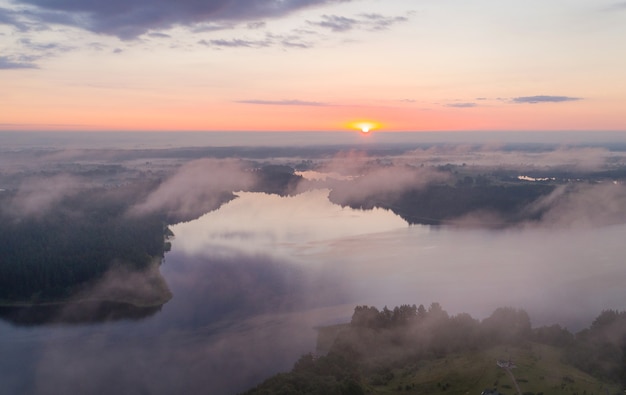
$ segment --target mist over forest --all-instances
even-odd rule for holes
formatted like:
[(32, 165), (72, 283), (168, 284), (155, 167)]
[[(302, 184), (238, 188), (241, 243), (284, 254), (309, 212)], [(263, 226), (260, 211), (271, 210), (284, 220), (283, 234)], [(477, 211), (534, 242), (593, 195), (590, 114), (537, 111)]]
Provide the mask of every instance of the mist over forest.
[[(291, 369), (301, 355), (315, 350), (317, 328), (361, 320), (354, 307), (368, 305), (379, 314), (407, 303), (442, 304), (453, 323), (479, 328), (500, 308), (524, 311), (524, 338), (514, 339), (515, 346), (540, 338), (539, 328), (557, 325), (578, 352), (568, 351), (571, 365), (609, 385), (622, 386), (622, 374), (606, 367), (624, 356), (623, 307), (626, 274), (621, 261), (626, 220), (626, 147), (618, 143), (541, 144), (525, 142), (382, 142), (299, 145), (237, 145), (113, 147), (93, 143), (68, 147), (52, 139), (44, 144), (5, 145), (0, 150), (0, 328), (10, 360), (24, 360), (21, 364), (0, 363), (0, 381), (8, 383), (6, 393), (60, 393), (84, 388), (87, 394), (126, 390), (153, 393), (237, 393), (253, 387), (272, 374)], [(379, 347), (409, 335), (375, 338), (377, 324), (367, 323), (358, 340), (339, 337), (336, 346), (346, 359), (346, 344), (365, 356), (360, 362), (371, 363), (362, 347)], [(470, 347), (451, 334), (445, 354), (473, 348), (488, 348), (483, 336)], [(606, 364), (586, 365), (584, 360), (600, 342), (607, 350)], [(611, 331), (596, 321), (613, 313)], [(426, 340), (417, 347), (424, 351), (437, 345)], [(420, 327), (420, 340), (435, 334)], [(127, 358), (127, 371), (113, 366)], [(368, 366), (358, 374), (383, 372)], [(24, 333), (29, 328), (35, 333), (30, 341)], [(604, 350), (592, 356), (602, 362)], [(594, 335), (578, 335), (588, 327)], [(82, 378), (74, 373), (82, 363)], [(270, 361), (259, 367), (258, 359)]]

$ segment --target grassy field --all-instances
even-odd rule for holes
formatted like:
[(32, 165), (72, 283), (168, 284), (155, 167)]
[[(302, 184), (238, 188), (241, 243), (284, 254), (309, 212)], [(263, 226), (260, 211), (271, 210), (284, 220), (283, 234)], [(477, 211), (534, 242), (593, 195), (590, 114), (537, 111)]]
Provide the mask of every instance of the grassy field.
[(550, 346), (532, 343), (524, 347), (496, 347), (483, 351), (449, 356), (441, 359), (419, 362), (386, 372), (371, 379), (367, 389), (369, 394), (447, 394), (452, 395), (479, 394), (486, 389), (495, 389), (501, 394), (512, 395), (516, 394), (515, 385), (505, 370), (496, 365), (497, 360), (511, 360), (516, 364), (516, 368), (511, 369), (523, 394), (568, 395), (612, 395), (620, 393), (618, 386), (603, 383), (573, 367), (562, 363), (560, 350)]

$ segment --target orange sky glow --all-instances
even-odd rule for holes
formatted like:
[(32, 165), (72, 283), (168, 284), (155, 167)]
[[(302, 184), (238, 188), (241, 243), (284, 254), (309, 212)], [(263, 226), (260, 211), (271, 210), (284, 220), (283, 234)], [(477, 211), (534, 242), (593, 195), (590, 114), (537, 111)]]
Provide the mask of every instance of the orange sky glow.
[(394, 131), (600, 130), (626, 131), (626, 89), (626, 58), (620, 38), (626, 36), (626, 10), (614, 1), (560, 0), (549, 3), (531, 0), (517, 7), (480, 0), (471, 5), (460, 3), (358, 0), (339, 2), (316, 0), (306, 7), (297, 2), (280, 3), (286, 8), (252, 14), (233, 5), (227, 14), (214, 13), (185, 17), (195, 2), (179, 1), (180, 15), (138, 21), (127, 26), (123, 15), (99, 14), (101, 8), (90, 8), (91, 2), (81, 3), (87, 19), (72, 19), (74, 9), (54, 9), (68, 17), (66, 26), (58, 23), (62, 19), (46, 20), (47, 3), (39, 0), (0, 0), (1, 40), (4, 49), (0, 55), (0, 130), (256, 131), (323, 131), (360, 130), (356, 122), (373, 122), (375, 132)]

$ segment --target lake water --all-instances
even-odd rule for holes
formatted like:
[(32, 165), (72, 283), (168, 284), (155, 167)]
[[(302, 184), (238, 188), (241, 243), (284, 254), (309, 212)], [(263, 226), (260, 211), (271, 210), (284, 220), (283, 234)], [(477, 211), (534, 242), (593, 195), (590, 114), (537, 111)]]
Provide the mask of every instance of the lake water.
[(240, 192), (238, 198), (194, 221), (173, 226), (176, 237), (161, 270), (175, 296), (157, 313), (142, 319), (78, 325), (16, 326), (0, 320), (0, 394), (118, 393), (137, 394), (236, 394), (278, 371), (290, 369), (297, 356), (315, 349), (315, 327), (348, 320), (356, 303), (382, 306), (439, 302), (449, 313), (468, 312), (477, 318), (485, 318), (498, 306), (525, 307), (535, 325), (558, 322), (575, 330), (587, 325), (604, 308), (624, 309), (626, 274), (624, 265), (626, 225), (596, 229), (576, 229), (458, 230), (413, 226), (387, 210), (360, 211), (334, 205), (327, 200), (328, 190), (315, 190), (292, 197)]

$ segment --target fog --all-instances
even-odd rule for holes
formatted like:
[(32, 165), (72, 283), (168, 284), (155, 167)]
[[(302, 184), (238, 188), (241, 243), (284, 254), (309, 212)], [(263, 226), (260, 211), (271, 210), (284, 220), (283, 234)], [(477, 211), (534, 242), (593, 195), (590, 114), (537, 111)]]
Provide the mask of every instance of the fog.
[[(602, 309), (624, 309), (626, 273), (623, 262), (626, 227), (626, 189), (621, 180), (604, 179), (596, 182), (564, 181), (549, 194), (523, 208), (530, 214), (542, 212), (541, 220), (526, 221), (492, 230), (483, 225), (501, 222), (493, 212), (473, 212), (455, 220), (460, 227), (413, 225), (386, 209), (359, 210), (330, 202), (331, 191), (341, 204), (375, 195), (393, 196), (434, 183), (454, 183), (454, 174), (436, 168), (451, 163), (477, 175), (488, 168), (523, 172), (533, 170), (601, 171), (625, 164), (623, 152), (595, 146), (512, 149), (501, 142), (410, 148), (401, 154), (371, 156), (356, 148), (338, 154), (296, 158), (267, 158), (267, 162), (284, 164), (310, 159), (312, 166), (290, 197), (250, 192), (256, 181), (251, 162), (238, 159), (173, 159), (157, 178), (159, 182), (127, 212), (130, 217), (151, 212), (186, 220), (171, 226), (175, 236), (160, 270), (173, 297), (158, 312), (139, 320), (121, 320), (87, 324), (20, 327), (0, 321), (0, 378), (2, 394), (111, 393), (205, 393), (228, 394), (246, 389), (272, 374), (290, 369), (299, 355), (315, 350), (316, 326), (349, 321), (355, 305), (390, 306), (438, 302), (451, 314), (466, 312), (479, 319), (488, 317), (497, 307), (508, 306), (527, 310), (534, 326), (557, 323), (574, 331), (587, 327)], [(52, 210), (61, 199), (88, 185), (104, 182), (59, 172), (53, 177), (24, 176), (13, 195), (8, 208), (25, 217)], [(106, 274), (83, 298), (152, 287), (152, 279), (117, 269)], [(56, 151), (55, 162), (73, 161), (87, 151)], [(19, 167), (8, 166), (7, 174), (19, 174)], [(18, 163), (9, 158), (2, 156), (3, 164)], [(367, 148), (375, 139), (358, 143)]]
[(536, 202), (530, 209), (548, 209), (539, 225), (545, 227), (564, 228), (599, 227), (616, 224), (623, 224), (626, 220), (626, 186), (622, 184), (606, 183), (597, 185), (576, 185), (569, 188), (565, 187), (559, 187), (550, 195)]
[[(228, 205), (195, 221), (173, 227), (181, 242), (174, 242), (174, 249), (191, 254), (244, 251), (291, 258), (292, 264), (322, 273), (331, 273), (339, 280), (353, 304), (371, 304), (375, 306), (439, 302), (452, 313), (466, 312), (482, 319), (500, 305), (527, 309), (537, 325), (555, 323), (579, 329), (605, 308), (620, 308), (626, 294), (621, 285), (626, 273), (621, 266), (622, 238), (626, 229), (624, 225), (593, 227), (584, 226), (555, 229), (551, 227), (519, 227), (503, 231), (442, 229), (425, 226), (409, 226), (388, 210), (360, 211), (329, 205), (324, 191), (315, 191), (293, 198), (270, 197), (258, 194), (243, 194)], [(339, 223), (348, 223), (342, 217), (351, 215), (362, 217), (349, 230), (327, 225), (330, 218)], [(320, 219), (307, 221), (298, 226), (299, 221), (308, 217)], [(374, 219), (379, 226), (366, 225)]]
[(469, 131), (457, 132), (390, 132), (372, 133), (365, 138), (357, 131), (319, 132), (187, 132), (168, 133), (164, 132), (110, 132), (0, 132), (0, 147), (13, 150), (17, 149), (61, 147), (68, 148), (110, 148), (121, 149), (214, 146), (279, 146), (326, 145), (344, 144), (355, 145), (433, 143), (473, 144), (477, 142), (498, 145), (504, 143), (535, 143), (569, 145), (626, 142), (626, 138), (622, 132), (598, 131), (526, 132), (522, 131), (512, 132), (508, 131), (474, 132)]
[(501, 143), (475, 145), (463, 144), (438, 145), (433, 147), (416, 149), (409, 152), (402, 158), (408, 163), (418, 163), (467, 165), (482, 168), (494, 168), (524, 170), (550, 170), (587, 171), (598, 170), (606, 166), (608, 160), (622, 164), (626, 162), (626, 155), (622, 152), (616, 152), (603, 147), (576, 146), (560, 145), (554, 147), (538, 146), (531, 149), (518, 147), (517, 149), (508, 147)]
[(22, 180), (13, 199), (9, 203), (9, 207), (2, 207), (13, 215), (30, 217), (44, 214), (55, 207), (60, 201), (66, 197), (76, 193), (85, 187), (86, 181), (74, 176), (67, 174), (61, 174), (50, 177), (34, 176)]
[[(61, 325), (21, 328), (14, 328), (0, 322), (3, 356), (0, 360), (0, 378), (3, 384), (0, 394), (38, 394), (83, 393), (93, 394), (132, 393), (167, 394), (176, 393), (203, 394), (232, 394), (250, 387), (277, 371), (288, 370), (300, 355), (315, 349), (315, 326), (342, 320), (353, 306), (337, 305), (345, 296), (341, 287), (332, 276), (295, 266), (267, 255), (233, 252), (229, 256), (209, 254), (189, 255), (176, 250), (169, 253), (161, 269), (174, 296), (157, 314), (139, 321), (116, 321), (71, 326)], [(72, 314), (77, 306), (69, 306), (62, 314)]]
[(159, 211), (167, 213), (170, 217), (191, 219), (196, 217), (202, 213), (215, 209), (223, 202), (224, 195), (228, 195), (235, 191), (248, 188), (253, 184), (254, 179), (251, 173), (246, 171), (241, 161), (233, 160), (202, 159), (190, 162), (180, 167), (176, 172), (162, 183), (142, 202), (131, 209), (130, 214), (140, 215), (146, 213)]

